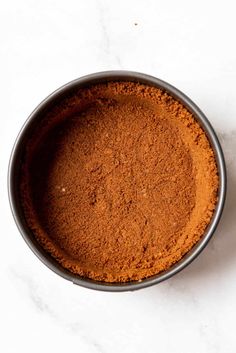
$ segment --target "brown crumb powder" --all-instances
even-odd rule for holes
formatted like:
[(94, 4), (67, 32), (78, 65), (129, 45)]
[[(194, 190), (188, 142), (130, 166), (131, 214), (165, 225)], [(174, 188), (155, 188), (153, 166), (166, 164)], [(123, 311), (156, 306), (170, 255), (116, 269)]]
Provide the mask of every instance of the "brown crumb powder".
[(121, 282), (143, 279), (167, 269), (183, 257), (202, 236), (213, 215), (217, 199), (218, 181), (217, 169), (213, 152), (205, 134), (190, 112), (180, 103), (160, 89), (137, 83), (127, 82), (111, 82), (81, 89), (65, 99), (47, 113), (27, 143), (22, 169), (21, 188), (22, 203), (27, 223), (38, 241), (63, 267), (76, 274), (101, 281), (112, 282)]

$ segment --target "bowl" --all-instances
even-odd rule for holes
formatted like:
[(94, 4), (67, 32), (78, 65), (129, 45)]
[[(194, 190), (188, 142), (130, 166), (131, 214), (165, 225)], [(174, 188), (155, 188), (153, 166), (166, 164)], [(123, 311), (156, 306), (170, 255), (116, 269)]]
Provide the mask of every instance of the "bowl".
[[(168, 279), (176, 274), (190, 264), (201, 252), (205, 247), (213, 235), (220, 219), (222, 214), (226, 193), (226, 170), (224, 158), (221, 146), (214, 130), (204, 114), (188, 97), (176, 88), (169, 84), (157, 78), (145, 74), (128, 71), (106, 71), (92, 74), (79, 78), (65, 85), (58, 89), (50, 95), (41, 103), (37, 107), (31, 114), (20, 131), (13, 148), (9, 163), (8, 178), (8, 191), (10, 204), (14, 219), (19, 230), (28, 245), (34, 253), (46, 266), (59, 275), (75, 284), (92, 289), (113, 292), (130, 291), (148, 287)], [(37, 125), (45, 111), (47, 110), (58, 101), (76, 89), (93, 84), (107, 82), (110, 81), (127, 81), (138, 82), (156, 87), (165, 91), (185, 106), (190, 111), (201, 126), (207, 136), (211, 146), (214, 151), (218, 170), (219, 180), (218, 201), (211, 221), (200, 240), (195, 245), (182, 259), (167, 270), (148, 278), (138, 281), (122, 283), (109, 283), (96, 281), (81, 277), (72, 273), (65, 269), (51, 256), (44, 250), (36, 240), (32, 232), (27, 225), (20, 200), (19, 183), (19, 179), (21, 163), (25, 143), (31, 132)]]

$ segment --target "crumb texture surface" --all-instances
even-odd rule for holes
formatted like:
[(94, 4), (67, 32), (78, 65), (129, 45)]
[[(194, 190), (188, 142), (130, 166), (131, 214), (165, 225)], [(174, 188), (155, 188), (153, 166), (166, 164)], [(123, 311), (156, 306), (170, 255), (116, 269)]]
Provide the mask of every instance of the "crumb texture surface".
[(217, 169), (213, 152), (205, 134), (190, 112), (180, 103), (164, 92), (154, 87), (130, 82), (112, 82), (81, 89), (65, 99), (45, 114), (40, 125), (27, 142), (22, 166), (21, 181), (21, 198), (26, 220), (38, 241), (63, 267), (76, 274), (101, 281), (112, 282), (121, 282), (143, 279), (167, 269), (182, 258), (202, 236), (213, 215), (217, 199), (218, 181)]

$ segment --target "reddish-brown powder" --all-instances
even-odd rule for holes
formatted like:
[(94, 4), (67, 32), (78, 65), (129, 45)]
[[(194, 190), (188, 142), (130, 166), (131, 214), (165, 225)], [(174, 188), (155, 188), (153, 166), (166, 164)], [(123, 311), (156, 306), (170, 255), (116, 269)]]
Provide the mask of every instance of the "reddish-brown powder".
[(74, 273), (97, 280), (112, 282), (122, 282), (142, 279), (163, 271), (182, 258), (201, 237), (212, 216), (217, 199), (218, 179), (214, 155), (204, 132), (184, 106), (164, 92), (156, 88), (141, 84), (128, 82), (113, 82), (81, 89), (65, 99), (46, 113), (40, 125), (28, 141), (22, 168), (21, 197), (26, 220), (39, 243), (64, 267)]

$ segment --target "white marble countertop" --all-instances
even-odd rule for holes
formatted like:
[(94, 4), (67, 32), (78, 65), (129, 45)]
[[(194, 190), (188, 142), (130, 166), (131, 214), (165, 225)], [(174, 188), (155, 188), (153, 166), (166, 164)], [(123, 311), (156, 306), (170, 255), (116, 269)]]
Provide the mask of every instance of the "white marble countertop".
[[(196, 1), (122, 0), (117, 1), (107, 0), (66, 1), (58, 0), (12, 0), (2, 3), (0, 15), (1, 98), (0, 163), (1, 262), (0, 321), (0, 351), (6, 353), (22, 352), (27, 353), (55, 352), (124, 353), (158, 352), (179, 353), (236, 353), (235, 317), (236, 305), (236, 89), (235, 1), (200, 0)], [(73, 79), (89, 73), (112, 69), (127, 69), (147, 73), (163, 79), (176, 86), (192, 98), (205, 113), (220, 136), (226, 157), (229, 177), (228, 198), (222, 221), (213, 239), (203, 253), (188, 268), (166, 282), (144, 290), (116, 294), (93, 291), (76, 286), (54, 274), (37, 259), (25, 244), (15, 225), (9, 208), (6, 181), (9, 156), (16, 135), (29, 114), (39, 102), (55, 89)]]

